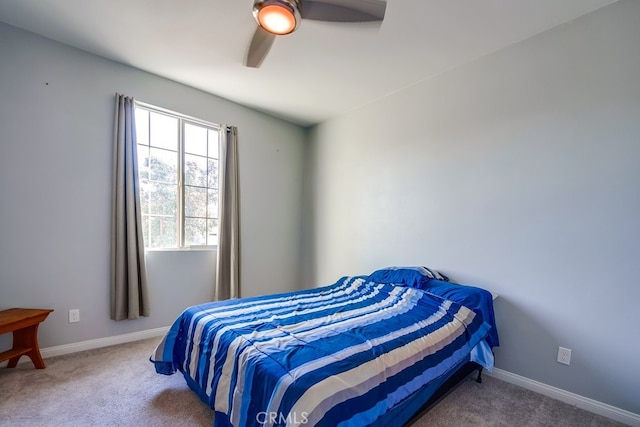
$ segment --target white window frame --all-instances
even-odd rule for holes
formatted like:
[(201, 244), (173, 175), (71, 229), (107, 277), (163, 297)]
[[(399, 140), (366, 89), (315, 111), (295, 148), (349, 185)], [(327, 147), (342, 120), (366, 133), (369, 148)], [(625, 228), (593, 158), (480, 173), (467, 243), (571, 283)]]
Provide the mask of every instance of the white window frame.
[[(135, 100), (135, 109), (140, 108), (148, 111), (165, 115), (178, 119), (178, 146), (177, 153), (178, 157), (177, 184), (177, 219), (176, 223), (177, 229), (177, 241), (178, 245), (175, 247), (148, 247), (145, 240), (145, 251), (163, 251), (186, 250), (213, 250), (217, 249), (217, 243), (212, 245), (185, 245), (185, 181), (184, 177), (185, 173), (185, 123), (201, 126), (217, 132), (218, 138), (217, 144), (218, 150), (218, 165), (220, 165), (221, 140), (222, 136), (223, 126), (160, 107)], [(220, 214), (220, 194), (218, 194), (218, 213), (216, 219), (219, 220)], [(207, 159), (212, 158), (207, 155)], [(209, 220), (208, 216), (205, 220)]]

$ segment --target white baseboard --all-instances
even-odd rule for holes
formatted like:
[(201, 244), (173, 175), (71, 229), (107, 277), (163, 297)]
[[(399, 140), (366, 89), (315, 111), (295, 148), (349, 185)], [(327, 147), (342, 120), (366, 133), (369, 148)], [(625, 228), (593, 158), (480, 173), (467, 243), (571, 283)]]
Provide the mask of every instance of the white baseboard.
[[(51, 357), (74, 353), (82, 351), (131, 342), (149, 338), (162, 337), (169, 329), (169, 327), (161, 327), (159, 328), (151, 329), (137, 332), (107, 337), (83, 341), (79, 342), (40, 349), (41, 356), (45, 359)], [(18, 363), (31, 363), (31, 360), (27, 357), (21, 357)], [(6, 366), (8, 361), (0, 363), (0, 367)]]
[[(43, 358), (58, 356), (88, 350), (140, 340), (150, 338), (159, 337), (163, 335), (168, 331), (169, 327), (161, 327), (137, 332), (113, 336), (95, 339), (40, 349), (41, 354)], [(27, 357), (20, 360), (30, 361)]]
[(491, 373), (485, 371), (487, 375), (538, 393), (605, 417), (632, 426), (640, 427), (640, 414), (636, 414), (601, 402), (570, 392), (500, 369), (494, 368)]

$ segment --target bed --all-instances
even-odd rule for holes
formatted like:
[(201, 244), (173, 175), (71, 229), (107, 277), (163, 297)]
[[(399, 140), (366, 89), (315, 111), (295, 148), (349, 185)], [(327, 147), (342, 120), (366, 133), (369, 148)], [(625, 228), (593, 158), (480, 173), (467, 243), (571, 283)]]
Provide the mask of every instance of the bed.
[(343, 277), (332, 285), (298, 292), (215, 302), (189, 307), (178, 317), (151, 357), (157, 372), (168, 375), (180, 371), (193, 391), (214, 410), (214, 426), (286, 426), (307, 425), (330, 426), (404, 426), (453, 375), (471, 362), (490, 370), (493, 366), (492, 348), (498, 345), (491, 294), (483, 289), (449, 283), (445, 277), (425, 267), (381, 269), (368, 276)]

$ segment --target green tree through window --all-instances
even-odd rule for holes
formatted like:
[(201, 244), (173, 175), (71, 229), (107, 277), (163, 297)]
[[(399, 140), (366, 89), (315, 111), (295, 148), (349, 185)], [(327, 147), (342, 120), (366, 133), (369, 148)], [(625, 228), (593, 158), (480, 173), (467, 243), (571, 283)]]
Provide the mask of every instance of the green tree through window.
[(143, 228), (146, 248), (176, 248), (217, 244), (218, 230), (218, 170), (220, 126), (143, 105), (136, 105), (136, 133), (138, 145), (138, 156)]

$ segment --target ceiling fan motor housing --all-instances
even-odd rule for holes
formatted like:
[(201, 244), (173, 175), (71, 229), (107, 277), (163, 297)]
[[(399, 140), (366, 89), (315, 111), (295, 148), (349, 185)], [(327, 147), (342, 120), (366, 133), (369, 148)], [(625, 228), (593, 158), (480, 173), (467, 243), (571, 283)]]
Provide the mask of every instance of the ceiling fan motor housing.
[[(273, 32), (279, 35), (289, 34), (296, 29), (301, 19), (299, 8), (299, 0), (255, 0), (253, 7), (253, 15), (259, 25), (269, 32)], [(261, 21), (260, 13), (264, 8), (269, 6), (273, 6), (281, 8), (289, 12), (295, 21), (295, 25), (289, 30), (285, 32), (275, 32), (265, 26)]]

